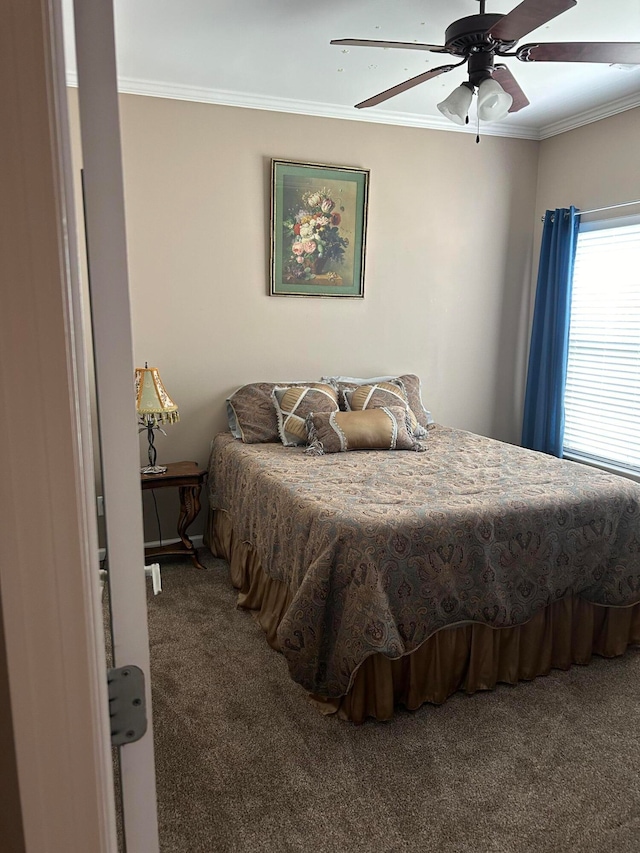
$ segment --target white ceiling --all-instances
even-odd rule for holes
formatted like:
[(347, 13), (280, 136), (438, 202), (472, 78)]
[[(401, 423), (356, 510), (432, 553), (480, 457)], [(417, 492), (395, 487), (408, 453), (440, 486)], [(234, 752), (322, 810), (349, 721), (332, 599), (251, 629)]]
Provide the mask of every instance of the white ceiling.
[[(464, 66), (367, 110), (355, 110), (352, 105), (430, 68), (446, 63), (450, 57), (437, 53), (331, 46), (331, 38), (361, 38), (444, 44), (444, 30), (453, 20), (480, 12), (477, 0), (320, 0), (316, 3), (303, 3), (298, 0), (114, 0), (120, 91), (342, 118), (464, 131), (443, 118), (435, 106), (466, 78)], [(640, 66), (625, 69), (588, 63), (523, 63), (514, 58), (506, 60), (532, 105), (496, 124), (483, 126), (484, 133), (540, 139), (640, 104)], [(640, 41), (640, 0), (579, 0), (577, 5), (521, 41)], [(73, 55), (72, 0), (63, 0), (69, 83), (75, 82), (75, 59)], [(518, 4), (518, 0), (487, 0), (487, 12), (508, 12)]]

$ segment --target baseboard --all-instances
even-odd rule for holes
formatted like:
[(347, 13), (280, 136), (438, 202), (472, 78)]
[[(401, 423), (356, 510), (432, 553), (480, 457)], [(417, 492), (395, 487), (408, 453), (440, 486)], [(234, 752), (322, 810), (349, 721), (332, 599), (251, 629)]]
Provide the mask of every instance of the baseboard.
[[(189, 537), (191, 540), (195, 548), (200, 548), (203, 544), (203, 534), (195, 535)], [(99, 548), (98, 555), (100, 563), (102, 563), (106, 556), (106, 548)], [(159, 547), (161, 544), (159, 540), (154, 540), (156, 541), (145, 542), (145, 548), (154, 547)], [(163, 540), (163, 545), (176, 543), (180, 541), (177, 537), (171, 539)]]
[[(175, 544), (181, 540), (177, 538), (162, 539), (162, 543), (158, 540), (147, 542), (145, 542), (145, 548), (158, 547), (161, 545)], [(203, 534), (190, 536), (189, 537), (195, 548), (200, 548), (203, 544)]]

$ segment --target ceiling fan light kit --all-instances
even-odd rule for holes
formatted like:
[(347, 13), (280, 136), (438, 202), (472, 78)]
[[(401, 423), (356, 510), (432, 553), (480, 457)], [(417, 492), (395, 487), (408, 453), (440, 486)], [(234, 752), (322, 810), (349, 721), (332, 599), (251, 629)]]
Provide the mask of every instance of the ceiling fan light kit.
[(489, 122), (503, 120), (508, 114), (513, 102), (512, 96), (506, 92), (498, 82), (492, 78), (488, 78), (479, 85), (478, 92), (478, 116), (481, 121)]
[(437, 105), (438, 110), (447, 118), (456, 124), (463, 125), (467, 123), (469, 110), (473, 95), (474, 89), (472, 85), (465, 82), (459, 86), (443, 101)]
[(485, 122), (499, 121), (506, 117), (513, 104), (513, 98), (493, 76), (495, 70), (493, 53), (486, 51), (473, 49), (468, 58), (468, 67), (469, 81), (462, 84), (444, 101), (437, 108), (448, 118), (455, 123), (462, 125), (466, 124), (472, 97), (477, 87), (478, 103), (477, 111), (479, 119)]
[(376, 106), (380, 103), (466, 63), (469, 79), (455, 90), (437, 106), (443, 115), (460, 126), (468, 123), (468, 113), (474, 91), (478, 93), (477, 111), (479, 120), (486, 122), (498, 121), (530, 104), (507, 65), (495, 63), (496, 57), (509, 57), (525, 62), (589, 62), (640, 66), (640, 42), (599, 42), (533, 43), (516, 47), (519, 39), (577, 5), (577, 0), (524, 0), (507, 14), (485, 13), (485, 0), (479, 0), (480, 13), (454, 21), (445, 31), (445, 45), (440, 45), (372, 40), (344, 39), (333, 40), (330, 44), (420, 50), (452, 55), (462, 61), (432, 69), (386, 90), (356, 105), (360, 109)]

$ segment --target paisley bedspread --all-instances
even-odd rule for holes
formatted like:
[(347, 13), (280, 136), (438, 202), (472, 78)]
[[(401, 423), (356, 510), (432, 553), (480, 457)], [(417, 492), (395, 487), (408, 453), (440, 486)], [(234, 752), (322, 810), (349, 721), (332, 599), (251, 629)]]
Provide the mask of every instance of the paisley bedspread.
[(437, 425), (429, 434), (427, 452), (397, 451), (360, 451), (315, 457), (279, 444), (244, 444), (227, 434), (217, 436), (212, 447), (209, 482), (210, 505), (229, 512), (235, 535), (255, 548), (265, 573), (287, 584), (294, 595), (277, 634), (293, 679), (309, 691), (329, 697), (344, 696), (359, 665), (375, 652), (394, 658), (408, 654), (439, 629), (475, 620), (499, 628), (523, 623), (542, 608), (572, 592), (593, 603), (622, 606), (640, 602), (640, 485), (621, 477), (465, 432)]

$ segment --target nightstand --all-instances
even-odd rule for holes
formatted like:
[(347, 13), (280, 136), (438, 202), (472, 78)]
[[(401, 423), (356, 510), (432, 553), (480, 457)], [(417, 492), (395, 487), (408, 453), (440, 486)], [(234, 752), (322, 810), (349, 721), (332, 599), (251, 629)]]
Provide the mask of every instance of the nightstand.
[(196, 550), (187, 534), (188, 528), (196, 518), (200, 510), (200, 498), (201, 488), (206, 476), (206, 470), (199, 467), (197, 463), (188, 461), (168, 463), (166, 472), (162, 474), (141, 474), (141, 490), (168, 488), (178, 488), (180, 505), (177, 530), (180, 541), (158, 547), (145, 548), (145, 559), (163, 556), (189, 556), (196, 567), (202, 569), (206, 568), (198, 560)]

